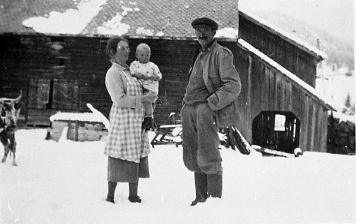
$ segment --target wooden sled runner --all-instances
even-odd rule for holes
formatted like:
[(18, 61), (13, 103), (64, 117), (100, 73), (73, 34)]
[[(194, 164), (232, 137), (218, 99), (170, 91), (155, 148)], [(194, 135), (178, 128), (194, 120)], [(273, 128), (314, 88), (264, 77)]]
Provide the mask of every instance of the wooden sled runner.
[(162, 125), (159, 126), (155, 132), (155, 135), (151, 142), (153, 149), (155, 145), (175, 144), (176, 146), (177, 147), (182, 144), (182, 126), (177, 114), (173, 112), (172, 112), (167, 119), (166, 124)]

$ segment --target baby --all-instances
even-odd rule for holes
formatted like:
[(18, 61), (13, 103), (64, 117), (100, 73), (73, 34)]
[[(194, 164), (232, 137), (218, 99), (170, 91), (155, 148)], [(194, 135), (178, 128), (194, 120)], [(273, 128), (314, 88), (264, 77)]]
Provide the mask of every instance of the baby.
[[(146, 43), (142, 43), (137, 46), (136, 51), (136, 56), (137, 60), (132, 62), (130, 65), (130, 71), (132, 76), (137, 78), (140, 82), (144, 89), (144, 94), (151, 91), (158, 95), (159, 79), (161, 81), (162, 75), (157, 65), (150, 61), (151, 49)], [(150, 129), (154, 129), (153, 114), (155, 103), (145, 103), (145, 118), (143, 123), (143, 127), (146, 131)]]

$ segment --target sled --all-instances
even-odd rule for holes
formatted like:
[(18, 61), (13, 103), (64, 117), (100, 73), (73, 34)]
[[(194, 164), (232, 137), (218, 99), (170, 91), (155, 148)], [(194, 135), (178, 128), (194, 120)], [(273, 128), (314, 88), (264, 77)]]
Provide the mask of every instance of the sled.
[(182, 144), (182, 126), (176, 114), (177, 113), (172, 112), (167, 119), (166, 124), (162, 125), (159, 126), (155, 131), (155, 135), (151, 142), (153, 149), (155, 145), (175, 144), (176, 146), (177, 147)]

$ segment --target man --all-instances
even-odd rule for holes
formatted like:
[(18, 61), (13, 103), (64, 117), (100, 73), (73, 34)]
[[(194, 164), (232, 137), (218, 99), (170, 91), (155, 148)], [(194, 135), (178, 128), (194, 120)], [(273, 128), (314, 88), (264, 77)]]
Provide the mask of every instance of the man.
[(241, 84), (239, 75), (235, 68), (233, 55), (230, 50), (218, 44), (214, 37), (218, 28), (218, 24), (214, 21), (208, 18), (197, 18), (191, 24), (195, 31), (196, 36), (201, 47), (189, 72), (189, 81), (183, 101), (183, 106), (181, 110), (181, 114), (183, 131), (183, 160), (185, 165), (190, 171), (194, 172), (196, 195), (196, 199), (190, 204), (194, 206), (198, 203), (205, 202), (208, 197), (222, 198), (222, 177), (223, 175), (222, 160), (219, 150), (220, 140), (218, 134), (219, 128), (234, 125), (238, 122), (237, 98), (241, 90)]

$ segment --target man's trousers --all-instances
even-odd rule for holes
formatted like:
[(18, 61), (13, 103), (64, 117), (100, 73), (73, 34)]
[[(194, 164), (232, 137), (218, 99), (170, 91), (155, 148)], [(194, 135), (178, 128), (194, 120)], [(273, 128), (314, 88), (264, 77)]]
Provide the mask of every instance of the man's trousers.
[(206, 191), (208, 195), (215, 197), (221, 197), (222, 187), (222, 172), (223, 172), (221, 163), (222, 161), (221, 155), (219, 150), (220, 140), (218, 134), (218, 128), (216, 125), (215, 120), (216, 112), (210, 109), (207, 103), (198, 103), (191, 105), (184, 105), (181, 111), (183, 134), (183, 160), (186, 167), (191, 171), (195, 172), (195, 185), (197, 194), (203, 194), (203, 198)]

